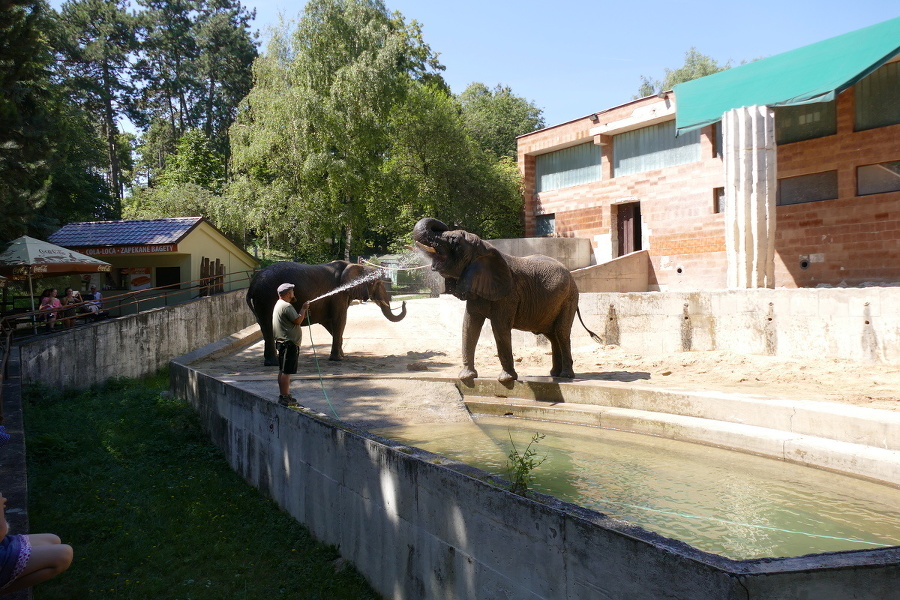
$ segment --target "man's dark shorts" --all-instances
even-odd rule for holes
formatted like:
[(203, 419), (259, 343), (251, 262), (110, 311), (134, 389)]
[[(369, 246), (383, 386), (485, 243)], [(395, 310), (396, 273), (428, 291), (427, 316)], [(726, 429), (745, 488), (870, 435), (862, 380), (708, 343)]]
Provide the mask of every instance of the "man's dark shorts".
[(278, 353), (279, 369), (280, 373), (291, 374), (296, 374), (298, 363), (298, 347), (293, 341), (277, 341), (276, 346)]

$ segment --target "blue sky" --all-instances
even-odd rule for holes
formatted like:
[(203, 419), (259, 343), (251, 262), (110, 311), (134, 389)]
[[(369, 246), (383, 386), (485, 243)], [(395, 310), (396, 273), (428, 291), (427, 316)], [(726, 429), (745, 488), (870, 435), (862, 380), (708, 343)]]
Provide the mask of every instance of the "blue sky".
[[(491, 87), (501, 83), (542, 109), (547, 125), (560, 123), (627, 102), (637, 93), (641, 74), (661, 80), (665, 69), (682, 66), (685, 52), (693, 46), (722, 63), (749, 60), (772, 55), (900, 16), (899, 0), (779, 0), (758, 0), (754, 2), (647, 0), (633, 1), (533, 0), (384, 0), (387, 8), (421, 24), (424, 38), (447, 68), (443, 75), (456, 94), (472, 82), (481, 82)], [(295, 21), (304, 3), (287, 3), (277, 0), (242, 0), (247, 7), (257, 9), (256, 26), (262, 31), (278, 22), (278, 12)]]

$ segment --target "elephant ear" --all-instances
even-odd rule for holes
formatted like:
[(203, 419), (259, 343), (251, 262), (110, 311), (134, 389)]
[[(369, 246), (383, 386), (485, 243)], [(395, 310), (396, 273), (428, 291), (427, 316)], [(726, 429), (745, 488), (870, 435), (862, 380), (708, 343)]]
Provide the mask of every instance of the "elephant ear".
[(491, 246), (479, 240), (481, 247), (476, 257), (470, 263), (462, 274), (457, 286), (457, 296), (462, 298), (476, 296), (492, 301), (498, 300), (510, 294), (513, 286), (512, 275), (506, 260), (500, 252)]
[[(366, 269), (361, 265), (349, 263), (341, 275), (340, 281), (341, 285), (347, 284), (364, 277), (367, 273)], [(348, 289), (347, 292), (351, 300), (357, 300), (366, 301), (369, 299), (368, 288), (367, 284), (362, 283)]]

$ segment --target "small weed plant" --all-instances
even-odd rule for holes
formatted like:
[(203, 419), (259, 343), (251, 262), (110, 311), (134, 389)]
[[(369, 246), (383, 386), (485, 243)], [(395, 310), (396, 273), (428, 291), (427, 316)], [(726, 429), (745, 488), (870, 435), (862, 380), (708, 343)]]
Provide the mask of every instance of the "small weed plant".
[(533, 471), (547, 460), (547, 455), (536, 459), (537, 451), (534, 446), (539, 443), (546, 435), (535, 432), (524, 451), (520, 453), (512, 439), (511, 433), (508, 432), (512, 449), (508, 456), (507, 471), (512, 481), (511, 491), (522, 496), (526, 495), (534, 478)]

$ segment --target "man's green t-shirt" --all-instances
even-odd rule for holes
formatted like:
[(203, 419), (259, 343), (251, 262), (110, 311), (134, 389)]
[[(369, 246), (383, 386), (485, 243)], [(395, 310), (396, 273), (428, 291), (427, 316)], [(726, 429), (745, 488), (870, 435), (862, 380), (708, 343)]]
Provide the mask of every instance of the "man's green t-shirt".
[(302, 339), (302, 330), (300, 325), (293, 322), (298, 318), (299, 314), (292, 304), (284, 300), (279, 298), (274, 308), (273, 315), (273, 328), (274, 340), (279, 341), (290, 340), (299, 345)]

